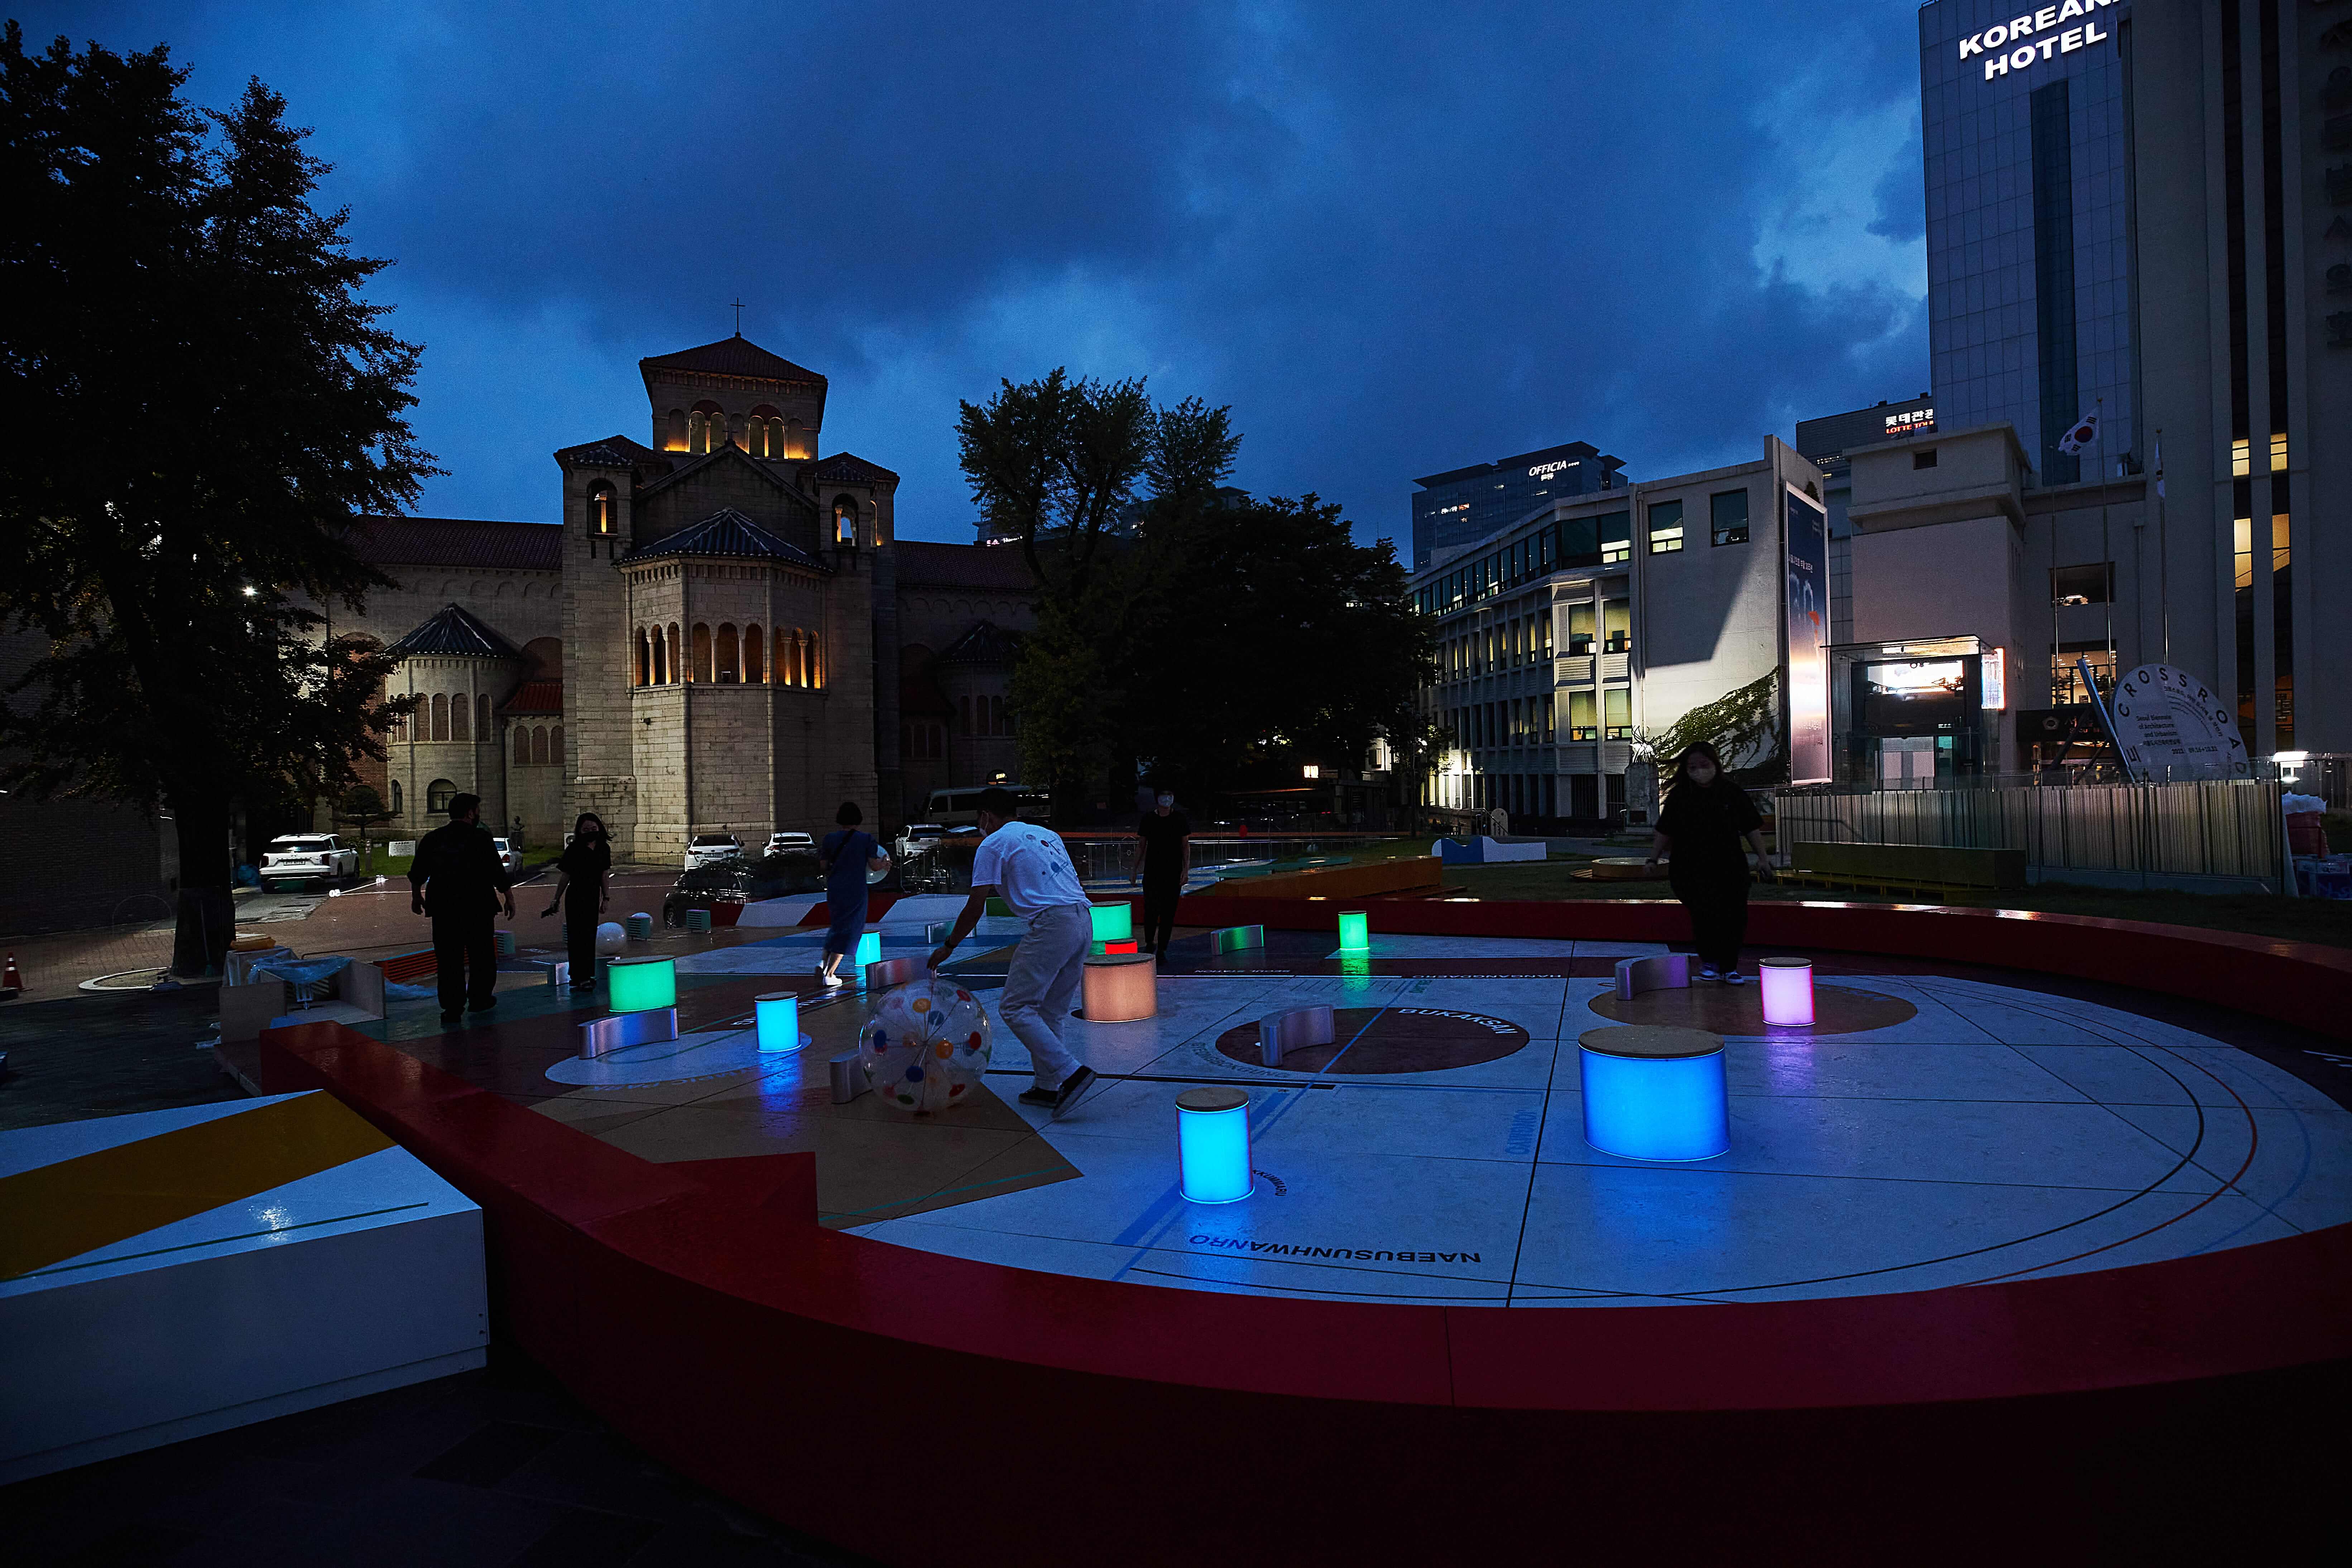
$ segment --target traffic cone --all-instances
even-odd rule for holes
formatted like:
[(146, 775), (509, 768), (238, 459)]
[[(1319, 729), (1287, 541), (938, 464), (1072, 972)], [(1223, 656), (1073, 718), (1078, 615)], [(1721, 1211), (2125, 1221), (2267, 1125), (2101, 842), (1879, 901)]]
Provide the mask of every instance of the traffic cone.
[(0, 970), (0, 1000), (13, 999), (20, 994), (23, 988), (23, 979), (15, 956), (12, 950), (6, 956), (5, 970)]

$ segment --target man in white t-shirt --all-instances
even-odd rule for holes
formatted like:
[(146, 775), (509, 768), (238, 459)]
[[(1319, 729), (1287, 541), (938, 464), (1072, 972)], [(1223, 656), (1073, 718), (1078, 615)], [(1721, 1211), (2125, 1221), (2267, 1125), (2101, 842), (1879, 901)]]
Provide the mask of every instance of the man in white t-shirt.
[(1000, 999), (1000, 1017), (1032, 1053), (1034, 1083), (1019, 1099), (1057, 1113), (1074, 1102), (1096, 1076), (1059, 1039), (1055, 1026), (1070, 1015), (1092, 939), (1092, 908), (1059, 836), (1017, 819), (1017, 801), (1010, 791), (992, 787), (981, 793), (976, 814), (984, 838), (975, 855), (970, 896), (945, 941), (929, 957), (932, 969), (941, 967), (978, 924), (991, 897), (1001, 897), (1028, 928), (1015, 951)]

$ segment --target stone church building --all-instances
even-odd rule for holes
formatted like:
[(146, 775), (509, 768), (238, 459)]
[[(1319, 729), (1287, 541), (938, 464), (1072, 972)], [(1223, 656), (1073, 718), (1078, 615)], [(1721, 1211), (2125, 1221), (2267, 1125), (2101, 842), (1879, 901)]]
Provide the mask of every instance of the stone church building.
[(578, 811), (598, 811), (625, 857), (676, 862), (690, 834), (732, 831), (755, 850), (772, 830), (827, 831), (842, 800), (858, 800), (871, 827), (919, 819), (931, 789), (1018, 776), (1006, 692), (1019, 636), (1031, 623), (1032, 579), (1017, 549), (898, 540), (894, 472), (851, 453), (823, 450), (826, 379), (738, 337), (639, 361), (650, 414), (646, 442), (618, 434), (559, 450), (560, 524), (377, 517), (362, 523), (362, 551), (400, 585), (372, 597), (362, 631), (400, 658), (389, 689), (421, 699), (370, 779), (398, 816), (374, 831), (406, 838), (432, 826), (451, 793), (480, 794), (486, 822), (521, 827), (530, 842), (559, 841)]

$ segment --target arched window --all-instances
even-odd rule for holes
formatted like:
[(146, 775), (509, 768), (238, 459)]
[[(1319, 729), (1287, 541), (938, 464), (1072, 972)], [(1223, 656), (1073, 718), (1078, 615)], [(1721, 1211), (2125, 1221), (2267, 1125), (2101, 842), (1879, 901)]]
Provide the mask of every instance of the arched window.
[(657, 626), (652, 630), (649, 638), (651, 649), (651, 667), (650, 683), (656, 685), (667, 685), (668, 665), (666, 639), (662, 629)]
[(725, 411), (715, 402), (707, 400), (697, 404), (689, 414), (689, 449), (697, 453), (712, 453), (729, 441), (729, 419)]
[(732, 623), (722, 623), (718, 630), (715, 676), (718, 682), (723, 684), (740, 684), (739, 642), (737, 630)]
[(708, 451), (708, 419), (705, 413), (698, 409), (688, 413), (688, 451), (699, 455)]
[(667, 636), (669, 683), (676, 684), (686, 678), (681, 661), (682, 643), (679, 623), (672, 622), (667, 626)]
[(650, 643), (645, 629), (639, 626), (635, 632), (635, 685), (645, 687), (651, 681)]
[(746, 627), (742, 636), (743, 678), (746, 684), (764, 684), (766, 677), (764, 666), (764, 640), (761, 628), (755, 623)]
[(592, 486), (587, 498), (590, 532), (600, 535), (612, 535), (615, 529), (615, 514), (614, 493), (610, 484), (600, 481)]
[(797, 632), (779, 628), (775, 634), (777, 679), (782, 684), (796, 687), (800, 683), (800, 661)]
[(404, 810), (403, 788), (399, 779), (390, 780), (390, 810), (394, 817), (403, 815)]
[(836, 544), (854, 547), (858, 543), (857, 527), (859, 511), (858, 505), (855, 498), (845, 494), (836, 496), (833, 505), (834, 539)]
[(691, 653), (688, 674), (689, 682), (709, 683), (713, 682), (711, 630), (707, 623), (696, 623), (692, 629)]
[(472, 704), (466, 694), (454, 694), (450, 700), (450, 731), (448, 738), (454, 743), (465, 743), (470, 741), (472, 730), (471, 720)]
[(493, 739), (493, 734), (489, 697), (485, 694), (478, 694), (475, 699), (475, 733), (484, 743)]
[(782, 457), (782, 423), (778, 412), (771, 405), (761, 404), (752, 410), (746, 423), (745, 444), (747, 451), (755, 457), (772, 459)]
[(457, 791), (455, 782), (445, 779), (434, 779), (428, 786), (427, 812), (431, 815), (445, 815), (447, 811), (450, 800)]
[(435, 694), (431, 700), (431, 719), (427, 739), (446, 742), (449, 737), (448, 701), (445, 694)]
[(528, 763), (530, 759), (530, 746), (527, 727), (518, 724), (513, 727), (513, 762), (520, 765)]
[(549, 739), (547, 728), (542, 726), (534, 726), (530, 727), (530, 761), (534, 764), (545, 764), (551, 760), (548, 743)]
[(811, 630), (803, 632), (805, 685), (814, 689), (823, 687), (824, 674), (819, 652), (817, 634)]
[(796, 419), (785, 421), (783, 436), (784, 456), (789, 459), (804, 460), (814, 456), (814, 444), (810, 432)]
[(771, 456), (782, 458), (789, 455), (787, 449), (787, 429), (785, 421), (778, 416), (767, 421)]
[(551, 764), (562, 765), (565, 760), (563, 727), (560, 723), (552, 727), (551, 734), (549, 759)]
[(689, 425), (688, 415), (684, 410), (675, 408), (668, 412), (665, 423), (665, 434), (664, 449), (670, 451), (685, 451), (688, 449)]

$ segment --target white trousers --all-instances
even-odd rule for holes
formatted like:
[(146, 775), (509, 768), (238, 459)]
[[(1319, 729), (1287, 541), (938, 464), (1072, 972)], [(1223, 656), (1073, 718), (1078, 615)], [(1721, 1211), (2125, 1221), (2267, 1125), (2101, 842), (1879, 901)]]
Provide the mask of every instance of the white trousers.
[(1003, 1021), (1031, 1052), (1035, 1087), (1056, 1090), (1082, 1063), (1059, 1038), (1055, 1027), (1068, 1018), (1081, 984), (1084, 964), (1092, 941), (1092, 914), (1088, 904), (1052, 906), (1031, 918), (1026, 936), (1017, 945), (998, 1004)]

